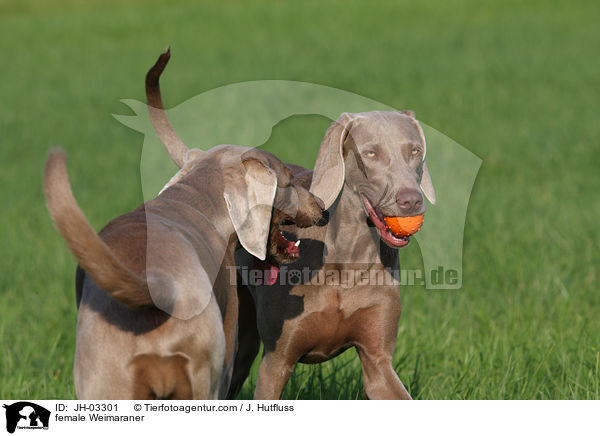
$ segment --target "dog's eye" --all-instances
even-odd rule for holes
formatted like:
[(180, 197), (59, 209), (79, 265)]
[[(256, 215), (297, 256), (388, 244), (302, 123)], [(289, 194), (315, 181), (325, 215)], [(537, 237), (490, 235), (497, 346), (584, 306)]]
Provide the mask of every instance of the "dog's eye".
[(364, 155), (370, 158), (374, 158), (376, 156), (376, 152), (374, 151), (367, 151), (363, 154), (366, 154)]
[(411, 154), (414, 157), (418, 156), (420, 153), (420, 149), (419, 149), (415, 147), (415, 148), (412, 149)]

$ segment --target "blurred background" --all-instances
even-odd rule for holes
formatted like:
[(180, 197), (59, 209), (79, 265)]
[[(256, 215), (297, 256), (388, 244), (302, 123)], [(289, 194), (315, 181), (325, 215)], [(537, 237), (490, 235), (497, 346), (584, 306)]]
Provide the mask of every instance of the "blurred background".
[[(41, 179), (46, 153), (60, 144), (69, 156), (69, 173), (77, 201), (96, 230), (141, 203), (140, 164), (143, 136), (116, 121), (111, 114), (132, 114), (120, 99), (144, 100), (143, 75), (166, 46), (171, 45), (174, 56), (161, 83), (167, 108), (218, 86), (249, 80), (278, 79), (305, 81), (347, 90), (401, 109), (413, 109), (419, 118), (483, 159), (470, 201), (465, 225), (462, 290), (433, 291), (418, 287), (402, 287), (403, 309), (394, 363), (401, 378), (415, 399), (600, 399), (600, 291), (598, 287), (600, 191), (600, 115), (599, 3), (591, 1), (433, 1), (425, 3), (403, 1), (345, 2), (192, 1), (0, 0), (0, 197), (3, 205), (0, 215), (0, 398), (74, 398), (72, 369), (75, 337), (74, 261), (45, 210)], [(298, 365), (283, 398), (363, 398), (360, 365), (352, 349), (325, 365)], [(278, 123), (264, 147), (287, 161), (311, 167), (329, 120), (319, 116), (295, 116)], [(412, 244), (400, 253), (403, 268), (416, 268), (421, 264), (418, 244)], [(252, 398), (255, 372), (241, 391), (240, 398)]]

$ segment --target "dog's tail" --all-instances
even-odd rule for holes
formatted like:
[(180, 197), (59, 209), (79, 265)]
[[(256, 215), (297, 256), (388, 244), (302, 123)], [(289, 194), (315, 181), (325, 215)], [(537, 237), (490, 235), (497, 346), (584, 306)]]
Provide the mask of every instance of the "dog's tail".
[(50, 153), (46, 162), (44, 177), (44, 192), (49, 212), (58, 230), (65, 240), (70, 250), (80, 265), (92, 278), (96, 284), (102, 288), (112, 297), (129, 307), (135, 307), (148, 306), (153, 304), (145, 279), (137, 275), (124, 265), (97, 234), (88, 222), (73, 196), (66, 168), (66, 155), (61, 148)]
[(159, 79), (170, 58), (170, 48), (167, 48), (165, 52), (161, 54), (156, 62), (146, 74), (145, 83), (146, 93), (149, 112), (151, 121), (158, 136), (174, 162), (181, 169), (186, 161), (186, 157), (188, 152), (188, 148), (178, 136), (175, 132), (165, 113), (159, 83)]

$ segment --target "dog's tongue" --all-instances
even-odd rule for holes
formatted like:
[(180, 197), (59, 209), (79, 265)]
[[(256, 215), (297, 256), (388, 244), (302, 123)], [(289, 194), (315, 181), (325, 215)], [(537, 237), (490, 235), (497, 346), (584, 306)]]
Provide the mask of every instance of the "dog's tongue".
[(274, 284), (277, 280), (278, 275), (279, 271), (279, 267), (268, 263), (269, 262), (262, 261), (258, 259), (255, 259), (255, 269), (259, 270), (263, 272), (262, 279), (262, 284), (270, 286)]
[(300, 251), (299, 246), (299, 242), (297, 241), (286, 241), (287, 243), (287, 247), (285, 248), (286, 252), (290, 255), (297, 254), (299, 254)]
[(284, 251), (288, 255), (297, 255), (300, 251), (299, 247), (300, 241), (291, 241), (286, 238), (281, 231), (277, 233), (277, 244), (279, 249)]

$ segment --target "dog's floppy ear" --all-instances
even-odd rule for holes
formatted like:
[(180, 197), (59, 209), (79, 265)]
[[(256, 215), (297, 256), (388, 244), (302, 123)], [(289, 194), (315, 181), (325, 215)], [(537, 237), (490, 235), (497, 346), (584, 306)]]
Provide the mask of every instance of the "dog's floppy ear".
[(342, 189), (344, 183), (345, 171), (343, 152), (343, 144), (347, 137), (351, 127), (353, 119), (352, 115), (344, 112), (328, 129), (321, 144), (314, 168), (310, 192), (323, 201), (325, 209), (328, 209), (335, 201)]
[(240, 243), (248, 252), (261, 260), (265, 260), (273, 205), (277, 188), (277, 177), (275, 172), (263, 162), (253, 158), (249, 157), (242, 160), (242, 173), (233, 178), (231, 183), (226, 183), (224, 190), (224, 196), (229, 214)]
[(436, 201), (436, 196), (431, 178), (425, 159), (427, 150), (427, 146), (423, 130), (418, 122), (414, 117), (414, 111), (402, 111), (405, 115), (409, 115), (412, 119), (413, 124), (417, 129), (422, 143), (423, 149), (423, 153), (422, 174), (421, 178), (420, 187), (422, 191), (431, 204), (435, 205)]
[(426, 162), (423, 162), (423, 168), (420, 186), (424, 194), (431, 204), (435, 205), (436, 201), (436, 196), (431, 178), (428, 169)]

